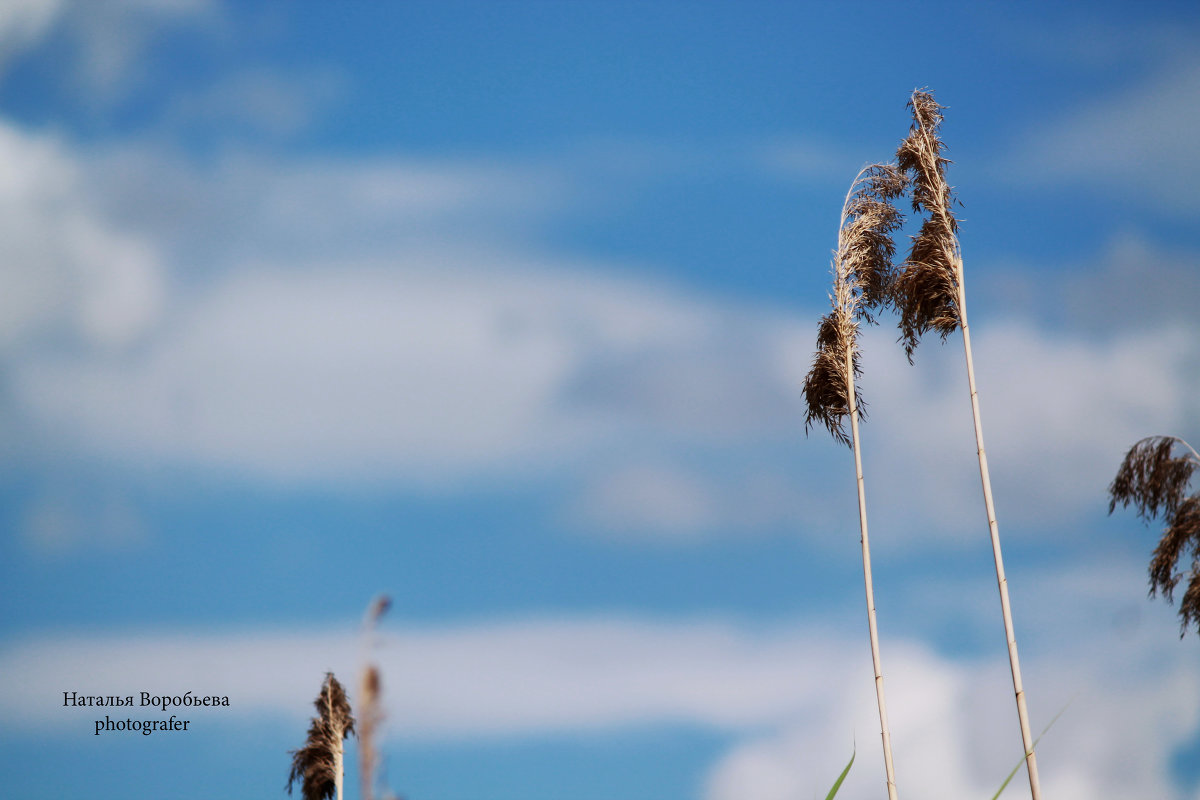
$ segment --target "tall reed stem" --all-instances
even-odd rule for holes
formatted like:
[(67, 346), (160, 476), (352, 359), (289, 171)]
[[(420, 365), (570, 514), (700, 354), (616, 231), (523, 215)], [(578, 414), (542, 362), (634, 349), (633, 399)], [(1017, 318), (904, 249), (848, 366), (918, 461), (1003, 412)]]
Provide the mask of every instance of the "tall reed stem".
[(883, 676), (878, 636), (874, 598), (863, 472), (861, 460), (857, 405), (854, 392), (852, 354), (847, 350), (846, 357), (847, 390), (850, 401), (850, 418), (855, 467), (865, 591), (871, 651), (884, 757), (888, 796), (890, 800), (896, 800), (897, 796)]
[(903, 271), (893, 283), (892, 301), (900, 312), (901, 338), (911, 364), (913, 352), (923, 334), (934, 329), (944, 339), (957, 328), (962, 332), (979, 467), (995, 567), (1026, 764), (1033, 800), (1041, 800), (1034, 744), (1029, 725), (1010, 604), (983, 437), (966, 306), (964, 270), (953, 211), (954, 197), (945, 175), (945, 166), (950, 162), (943, 155), (944, 146), (939, 136), (942, 108), (927, 90), (917, 89), (909, 103), (914, 118), (910, 131), (897, 150), (897, 165), (910, 176), (913, 209), (928, 214), (914, 239)]
[(1029, 723), (1007, 584), (984, 443), (967, 314), (963, 265), (961, 255), (956, 253), (954, 260), (957, 282), (957, 302), (963, 341), (981, 481), (999, 592), (1011, 671), (1032, 800), (1040, 800), (1041, 794), (1034, 743)]
[[(344, 774), (344, 746), (339, 746), (333, 750), (333, 770), (335, 786), (335, 800), (342, 800), (343, 796)], [(338, 713), (332, 691), (324, 693), (327, 717), (332, 718)]]
[[(820, 421), (838, 441), (853, 448), (869, 634), (889, 800), (897, 798), (876, 619), (859, 430), (860, 403), (857, 394), (858, 359), (857, 336), (859, 321), (873, 322), (872, 313), (887, 304), (894, 275), (892, 233), (903, 220), (891, 201), (905, 190), (905, 177), (892, 165), (865, 166), (853, 180), (842, 208), (833, 267), (832, 311), (822, 319), (818, 333), (818, 348), (813, 367), (804, 381), (808, 410), (806, 428)], [(851, 435), (847, 438), (843, 421), (849, 415)]]

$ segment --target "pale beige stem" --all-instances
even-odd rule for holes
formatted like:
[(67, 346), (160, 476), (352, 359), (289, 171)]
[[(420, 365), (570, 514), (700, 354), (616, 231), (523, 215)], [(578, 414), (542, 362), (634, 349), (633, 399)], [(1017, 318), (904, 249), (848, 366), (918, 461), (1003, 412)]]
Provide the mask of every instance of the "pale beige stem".
[[(336, 728), (333, 732), (334, 743), (333, 750), (334, 763), (333, 767), (336, 793), (336, 800), (342, 800), (343, 790), (343, 779), (344, 731)], [(332, 687), (328, 682), (324, 692), (327, 708), (325, 718), (332, 721), (338, 718), (333, 706), (333, 694)]]
[(334, 766), (335, 774), (336, 800), (342, 800), (343, 792), (343, 775), (344, 771), (343, 760), (343, 748), (338, 748), (335, 753), (335, 762)]
[(958, 312), (963, 339), (981, 480), (994, 558), (1011, 670), (1032, 800), (1042, 800), (1033, 740), (1030, 729), (1008, 592), (983, 438), (965, 301), (964, 269), (960, 254), (954, 254), (954, 262), (956, 271)]
[(1186, 441), (1178, 437), (1171, 436), (1162, 438), (1170, 438), (1185, 447), (1190, 453), (1190, 459), (1194, 461), (1200, 466), (1200, 454)]
[(850, 418), (855, 465), (865, 589), (870, 641), (881, 730), (888, 794), (889, 800), (897, 800), (894, 771), (878, 637), (873, 590), (863, 472), (860, 451), (857, 408), (855, 395), (852, 348), (847, 348), (845, 370), (850, 408)]

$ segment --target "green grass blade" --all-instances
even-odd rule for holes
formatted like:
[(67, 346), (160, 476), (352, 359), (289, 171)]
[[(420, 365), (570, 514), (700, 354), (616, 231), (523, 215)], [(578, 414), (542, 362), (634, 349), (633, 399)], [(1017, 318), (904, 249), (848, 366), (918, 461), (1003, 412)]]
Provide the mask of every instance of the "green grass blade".
[(856, 751), (856, 747), (851, 758), (839, 776), (826, 796), (825, 800), (833, 800), (850, 770), (854, 762)]
[[(1020, 769), (1025, 761), (1024, 755), (1017, 763), (1005, 779), (997, 791), (990, 800), (997, 800)], [(1037, 737), (1034, 739), (1033, 746), (1035, 747), (1040, 740), (1066, 710), (1070, 703), (1068, 702), (1050, 721)]]

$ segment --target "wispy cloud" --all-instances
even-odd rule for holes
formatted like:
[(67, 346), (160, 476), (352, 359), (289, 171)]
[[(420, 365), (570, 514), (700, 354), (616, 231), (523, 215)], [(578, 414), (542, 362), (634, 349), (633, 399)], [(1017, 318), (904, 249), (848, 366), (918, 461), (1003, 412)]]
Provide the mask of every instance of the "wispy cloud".
[(67, 4), (63, 0), (15, 0), (0, 5), (0, 69), (0, 75), (13, 57), (40, 40), (52, 26)]
[(820, 517), (820, 498), (797, 483), (797, 474), (787, 472), (785, 465), (758, 465), (732, 470), (707, 471), (693, 463), (639, 463), (633, 460), (609, 470), (597, 469), (589, 475), (579, 493), (568, 502), (562, 521), (568, 526), (591, 533), (625, 539), (657, 539), (665, 542), (690, 543), (716, 536), (743, 535), (763, 531), (796, 530)]
[(844, 182), (865, 164), (872, 160), (872, 156), (864, 151), (856, 151), (848, 146), (808, 137), (781, 137), (761, 144), (755, 148), (755, 156), (759, 167), (773, 174), (789, 178)]
[[(173, 464), (272, 480), (456, 486), (473, 479), (526, 484), (566, 475), (574, 484), (563, 512), (579, 526), (618, 535), (659, 535), (682, 542), (723, 532), (830, 526), (827, 494), (834, 449), (802, 437), (800, 386), (811, 360), (816, 318), (760, 303), (736, 302), (643, 277), (635, 264), (584, 259), (546, 244), (540, 228), (576, 195), (561, 168), (465, 159), (316, 159), (290, 164), (231, 154), (208, 173), (167, 152), (77, 152), (66, 141), (2, 128), (0, 144), (17, 166), (0, 185), (5, 223), (1, 330), (9, 364), (7, 432), (38, 452), (130, 464)], [(980, 379), (996, 477), (1021, 499), (1004, 518), (1045, 524), (1090, 513), (1122, 449), (1147, 430), (1179, 427), (1196, 413), (1196, 338), (1189, 318), (1180, 313), (1095, 338), (1043, 327), (1027, 314), (977, 324), (979, 349), (992, 354)], [(882, 327), (866, 332), (864, 386), (869, 401), (867, 478), (880, 513), (913, 530), (916, 540), (953, 534), (971, 523), (976, 486), (954, 349), (931, 346), (908, 368)], [(1139, 286), (1138, 263), (1162, 252), (1136, 243), (1113, 245), (1108, 278), (1063, 293), (1076, 299), (1103, 286), (1148, 305), (1186, 301), (1119, 289)], [(1174, 260), (1185, 277), (1190, 265), (1186, 252)]]
[[(533, 620), (441, 629), (412, 629), (385, 636), (379, 651), (395, 733), (403, 737), (450, 738), (531, 734), (549, 730), (589, 729), (667, 721), (735, 729), (771, 723), (823, 701), (820, 687), (847, 683), (837, 668), (848, 646), (835, 638), (756, 633), (718, 622), (676, 624), (616, 619)], [(352, 675), (361, 643), (354, 637), (327, 631), (290, 634), (255, 631), (242, 634), (49, 637), (9, 644), (1, 657), (12, 688), (0, 694), (6, 718), (59, 729), (71, 725), (75, 711), (62, 711), (62, 690), (91, 694), (136, 694), (142, 689), (181, 694), (186, 690), (230, 695), (233, 715), (303, 715), (312, 675), (330, 669)], [(796, 680), (796, 670), (812, 672), (811, 680)], [(168, 674), (179, 689), (159, 685)]]
[(66, 143), (51, 137), (30, 135), (0, 123), (0, 158), (8, 164), (0, 183), (0, 355), (44, 337), (72, 339), (89, 347), (118, 348), (129, 345), (152, 325), (161, 309), (165, 288), (164, 266), (153, 241), (107, 221), (101, 209), (87, 198), (88, 181), (79, 162)]
[(52, 557), (71, 552), (86, 552), (98, 550), (127, 550), (145, 542), (149, 529), (134, 505), (116, 493), (90, 492), (87, 497), (60, 489), (38, 497), (25, 509), (21, 523), (21, 533), (32, 551), (41, 557)]
[[(812, 469), (818, 496), (830, 449), (802, 439), (799, 388), (811, 359), (814, 322), (764, 305), (732, 302), (636, 276), (630, 265), (585, 261), (487, 228), (514, 213), (524, 221), (544, 213), (536, 195), (520, 213), (502, 206), (514, 169), (355, 163), (346, 169), (257, 165), (246, 174), (263, 176), (255, 200), (225, 205), (250, 178), (216, 178), (216, 187), (184, 172), (165, 181), (185, 188), (200, 180), (195, 218), (183, 230), (133, 216), (146, 199), (101, 201), (95, 187), (116, 162), (74, 162), (61, 149), (11, 133), (11, 146), (46, 162), (8, 192), (15, 215), (49, 205), (77, 210), (32, 217), (12, 232), (31, 252), (7, 263), (12, 286), (41, 279), (37, 264), (71, 265), (52, 248), (71, 244), (104, 281), (51, 281), (43, 299), (20, 306), (48, 320), (64, 319), (117, 348), (24, 353), (12, 364), (10, 398), (35, 445), (117, 462), (191, 465), (269, 479), (454, 485), (465, 478), (527, 482), (574, 469), (582, 482), (569, 516), (604, 531), (650, 531), (677, 538), (703, 532), (763, 529), (789, 522), (825, 525), (828, 517), (795, 488), (793, 468)], [(1097, 340), (1042, 327), (1024, 316), (977, 326), (978, 345), (992, 371), (979, 375), (987, 425), (996, 432), (993, 472), (1021, 498), (1012, 513), (1020, 520), (1069, 520), (1094, 506), (1122, 449), (1148, 429), (1178, 427), (1195, 413), (1197, 355), (1189, 322), (1165, 320), (1148, 331), (1129, 328)], [(960, 530), (977, 490), (953, 347), (922, 349), (915, 368), (904, 363), (884, 328), (863, 339), (869, 415), (868, 481), (889, 474), (873, 495), (885, 515), (933, 536)], [(210, 222), (209, 273), (201, 279), (178, 264), (203, 225)], [(164, 263), (172, 265), (174, 294), (162, 296)], [(695, 466), (700, 451), (727, 467)]]
[[(1144, 431), (1182, 427), (1197, 416), (1197, 335), (1192, 327), (1169, 325), (1097, 339), (1040, 329), (1026, 321), (1013, 319), (976, 328), (975, 341), (981, 367), (978, 379), (984, 426), (995, 443), (989, 450), (992, 476), (997, 483), (1001, 518), (1027, 525), (1062, 523), (1103, 505), (1103, 492), (1125, 448)], [(865, 432), (878, 454), (868, 453), (868, 475), (887, 475), (872, 494), (888, 508), (883, 515), (924, 516), (933, 530), (956, 531), (977, 522), (978, 475), (969, 410), (961, 399), (967, 388), (961, 378), (961, 344), (951, 340), (941, 347), (932, 341), (919, 350), (913, 368), (896, 359), (890, 331), (868, 330), (864, 338), (864, 382), (875, 402)]]
[(350, 472), (362, 479), (378, 471), (406, 477), (515, 466), (525, 461), (561, 463), (611, 436), (723, 436), (742, 427), (771, 429), (754, 417), (756, 396), (786, 395), (787, 389), (762, 373), (730, 399), (704, 393), (723, 376), (702, 361), (690, 384), (661, 383), (645, 372), (646, 386), (630, 383), (634, 396), (579, 391), (579, 384), (607, 362), (657, 353), (671, 369), (704, 342), (739, 337), (753, 359), (756, 324), (727, 320), (721, 311), (623, 280), (532, 266), (533, 258), (500, 269), (489, 253), (410, 253), (383, 267), (342, 266), (300, 273), (266, 268), (234, 274), (172, 317), (172, 324), (147, 347), (119, 358), (47, 358), (20, 366), (16, 394), (31, 417), (103, 454), (245, 469), (270, 475), (326, 478)]
[[(454, 627), (401, 629), (385, 636), (378, 657), (384, 676), (391, 734), (395, 741), (454, 741), (596, 731), (654, 724), (693, 726), (729, 732), (738, 744), (712, 767), (705, 795), (712, 800), (734, 797), (767, 800), (824, 790), (856, 742), (860, 758), (844, 791), (851, 798), (870, 797), (878, 770), (869, 665), (860, 645), (830, 631), (803, 625), (765, 628), (713, 621), (678, 622), (593, 618), (524, 620)], [(0, 665), (8, 679), (0, 690), (2, 717), (33, 736), (75, 735), (96, 710), (62, 707), (63, 690), (87, 694), (228, 694), (231, 706), (197, 718), (204, 725), (266, 715), (302, 719), (308, 710), (312, 681), (328, 669), (351, 676), (356, 668), (358, 639), (332, 631), (284, 633), (247, 630), (240, 634), (181, 634), (54, 636), (11, 642), (0, 653)], [(1032, 659), (1030, 670), (1041, 724), (1071, 695), (1078, 698), (1045, 743), (1046, 777), (1069, 800), (1084, 800), (1102, 789), (1112, 797), (1171, 796), (1167, 756), (1199, 723), (1200, 677), (1172, 634), (1156, 630), (1138, 640), (1136, 650), (1153, 659)], [(897, 762), (911, 791), (939, 799), (983, 794), (994, 788), (1021, 753), (1006, 724), (1011, 713), (1003, 659), (982, 663), (947, 660), (907, 641), (887, 643)], [(1126, 743), (1132, 730), (1140, 742), (1134, 754)]]
[(284, 137), (302, 132), (320, 119), (345, 91), (345, 77), (333, 69), (320, 69), (301, 74), (258, 68), (224, 75), (208, 86), (190, 93), (177, 93), (167, 104), (162, 113), (164, 125), (193, 137), (198, 131), (225, 139), (236, 139), (248, 133)]
[(63, 12), (56, 25), (62, 31), (65, 48), (59, 56), (67, 67), (63, 74), (77, 92), (82, 105), (99, 109), (126, 98), (146, 81), (147, 73), (139, 71), (144, 55), (165, 28), (184, 25), (194, 30), (211, 29), (221, 20), (219, 6), (210, 0), (117, 0), (109, 3), (74, 2), (62, 5)]
[(1195, 50), (1168, 59), (1136, 85), (1086, 103), (1042, 123), (1018, 143), (997, 169), (997, 175), (1033, 184), (1061, 183), (1097, 187), (1120, 199), (1133, 198), (1175, 216), (1186, 217), (1200, 209), (1200, 187), (1195, 130), (1200, 124), (1200, 113), (1194, 100), (1200, 92), (1200, 57)]
[(1121, 230), (1064, 264), (1005, 262), (991, 264), (979, 277), (980, 293), (989, 299), (990, 309), (1017, 308), (1052, 327), (1067, 329), (1093, 337), (1142, 330), (1164, 325), (1191, 325), (1200, 301), (1200, 251), (1184, 246), (1167, 246), (1140, 230)]

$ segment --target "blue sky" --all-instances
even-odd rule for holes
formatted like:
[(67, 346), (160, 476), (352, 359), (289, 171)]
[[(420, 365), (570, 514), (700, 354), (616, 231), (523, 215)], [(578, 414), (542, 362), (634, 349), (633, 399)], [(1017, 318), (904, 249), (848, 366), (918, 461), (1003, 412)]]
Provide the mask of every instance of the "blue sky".
[[(1200, 441), (1200, 151), (1200, 12), (1190, 4), (922, 4), (423, 2), (373, 4), (22, 0), (0, 10), (0, 676), (0, 761), (20, 797), (277, 797), (325, 670), (353, 685), (363, 657), (358, 620), (377, 592), (394, 598), (376, 649), (386, 685), (388, 782), (409, 800), (789, 799), (823, 796), (854, 747), (859, 755), (840, 798), (878, 797), (883, 778), (863, 601), (852, 456), (817, 430), (805, 436), (802, 385), (825, 309), (840, 202), (861, 165), (890, 158), (908, 128), (907, 97), (927, 86), (945, 106), (950, 178), (963, 204), (961, 236), (985, 433), (1034, 730), (1068, 708), (1038, 748), (1043, 787), (1053, 798), (1200, 798), (1200, 653), (1167, 604), (1146, 599), (1146, 563), (1158, 536), (1128, 513), (1108, 517), (1105, 489), (1126, 449), (1141, 436), (1169, 433)], [(864, 456), (883, 661), (901, 796), (989, 798), (1021, 754), (957, 335), (923, 343), (909, 367), (889, 316), (863, 336)], [(228, 694), (231, 707), (194, 713), (187, 734), (93, 736), (94, 710), (61, 707), (65, 692)]]

